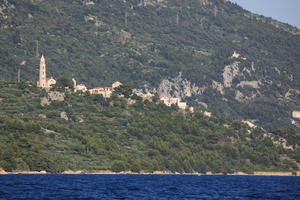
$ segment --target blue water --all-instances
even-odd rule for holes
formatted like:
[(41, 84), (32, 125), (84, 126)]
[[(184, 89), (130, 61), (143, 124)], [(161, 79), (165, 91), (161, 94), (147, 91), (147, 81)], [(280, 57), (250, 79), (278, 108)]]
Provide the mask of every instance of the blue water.
[(96, 199), (135, 199), (139, 200), (148, 199), (161, 199), (165, 200), (188, 199), (192, 199), (215, 200), (219, 199), (242, 200), (262, 199), (279, 200), (300, 200), (300, 177), (271, 177), (249, 176), (203, 176), (181, 175), (0, 175), (0, 199), (21, 199), (39, 200), (56, 199), (68, 199), (72, 200), (81, 199), (91, 200)]

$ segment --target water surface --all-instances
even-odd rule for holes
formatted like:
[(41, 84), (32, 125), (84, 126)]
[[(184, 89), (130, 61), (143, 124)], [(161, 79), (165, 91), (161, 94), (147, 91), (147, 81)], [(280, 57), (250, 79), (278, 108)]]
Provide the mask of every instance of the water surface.
[(205, 176), (183, 175), (0, 175), (0, 199), (18, 199), (45, 200), (68, 199), (72, 200), (81, 199), (91, 200), (96, 199), (135, 199), (139, 200), (148, 199), (177, 200), (186, 199), (192, 199), (215, 200), (219, 199), (242, 200), (264, 200), (268, 199), (273, 200), (293, 200), (300, 199), (300, 177), (274, 177), (252, 176)]

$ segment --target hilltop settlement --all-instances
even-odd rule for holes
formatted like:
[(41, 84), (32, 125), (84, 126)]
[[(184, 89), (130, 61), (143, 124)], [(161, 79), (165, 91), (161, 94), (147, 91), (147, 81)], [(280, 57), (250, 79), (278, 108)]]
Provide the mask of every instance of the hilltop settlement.
[[(193, 109), (179, 99), (142, 92), (118, 81), (107, 87), (88, 88), (85, 84), (77, 84), (77, 80), (47, 77), (45, 56), (41, 56), (39, 66), (39, 78), (36, 85), (29, 83), (0, 81), (0, 169), (0, 173), (6, 174), (17, 173), (64, 173), (68, 174), (77, 173), (139, 173), (168, 174), (172, 173), (205, 174), (266, 175), (299, 176), (300, 160), (299, 135), (292, 129), (286, 128), (273, 130), (269, 132), (247, 120), (232, 120), (210, 112)], [(294, 112), (294, 117), (298, 116), (299, 112)]]
[[(73, 83), (74, 92), (84, 92), (82, 93), (88, 92), (93, 95), (101, 95), (105, 98), (110, 98), (113, 92), (117, 88), (123, 85), (121, 82), (117, 81), (115, 82), (110, 86), (101, 87), (89, 88), (84, 84), (77, 84), (76, 80), (74, 78), (72, 79)], [(44, 55), (42, 55), (40, 59), (39, 72), (39, 81), (37, 82), (37, 86), (48, 91), (56, 84), (56, 80), (52, 77), (47, 77), (46, 72), (46, 61)], [(181, 99), (168, 96), (159, 96), (160, 102), (161, 102), (168, 106), (177, 105), (179, 109), (191, 112), (195, 111), (193, 107), (188, 106), (186, 102), (182, 102)], [(151, 100), (155, 95), (151, 93), (144, 93), (138, 90), (134, 89), (132, 90), (134, 94), (140, 97), (144, 100), (148, 100), (151, 101)], [(131, 104), (134, 103), (134, 100), (132, 100), (127, 103)]]

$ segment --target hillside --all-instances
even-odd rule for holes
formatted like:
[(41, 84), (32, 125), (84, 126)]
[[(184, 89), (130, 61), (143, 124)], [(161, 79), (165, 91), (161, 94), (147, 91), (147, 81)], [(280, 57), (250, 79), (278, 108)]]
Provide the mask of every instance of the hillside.
[[(225, 115), (230, 118), (253, 120), (257, 124), (269, 129), (276, 127), (290, 126), (299, 127), (299, 121), (291, 120), (291, 110), (300, 109), (300, 65), (300, 36), (297, 28), (248, 12), (237, 5), (225, 0), (110, 0), (54, 0), (50, 1), (38, 0), (12, 0), (2, 1), (0, 8), (0, 80), (16, 80), (17, 67), (21, 67), (21, 79), (29, 81), (37, 81), (38, 58), (43, 53), (46, 57), (49, 76), (58, 77), (62, 75), (75, 78), (81, 82), (87, 83), (89, 87), (109, 84), (116, 80), (133, 85), (133, 87), (151, 91), (163, 95), (170, 95), (182, 98), (197, 107)], [(241, 56), (231, 57), (235, 51)]]
[(128, 104), (126, 99), (114, 95), (106, 100), (102, 96), (68, 92), (64, 93), (52, 91), (48, 93), (26, 83), (0, 82), (0, 166), (6, 170), (46, 170), (50, 172), (60, 172), (66, 170), (89, 170), (110, 169), (114, 171), (131, 170), (135, 172), (142, 170), (149, 172), (157, 170), (169, 170), (173, 172), (230, 172), (241, 171), (245, 172), (262, 171), (292, 171), (297, 170), (300, 163), (300, 135), (292, 129), (277, 129), (269, 133), (259, 128), (254, 129), (242, 123), (217, 116), (207, 117), (200, 112), (188, 113), (181, 111), (175, 106), (168, 107), (158, 102), (145, 101), (135, 98), (136, 103)]

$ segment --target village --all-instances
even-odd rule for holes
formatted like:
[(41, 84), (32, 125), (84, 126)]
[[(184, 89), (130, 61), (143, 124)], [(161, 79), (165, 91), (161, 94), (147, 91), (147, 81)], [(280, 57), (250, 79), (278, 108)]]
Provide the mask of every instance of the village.
[[(124, 84), (118, 81), (114, 82), (111, 86), (100, 87), (90, 88), (90, 89), (84, 84), (77, 84), (76, 79), (72, 78), (73, 84), (74, 92), (88, 92), (93, 95), (101, 95), (105, 98), (110, 98), (113, 93), (115, 89)], [(42, 55), (40, 59), (39, 70), (39, 81), (37, 82), (37, 86), (45, 90), (49, 90), (56, 84), (56, 80), (52, 77), (46, 77), (46, 61), (44, 56)], [(188, 106), (186, 102), (181, 101), (181, 99), (168, 96), (159, 96), (160, 102), (168, 106), (176, 105), (181, 110), (193, 113), (195, 108)], [(133, 94), (137, 95), (143, 99), (143, 101), (147, 100), (151, 101), (155, 95), (149, 92), (148, 93), (144, 93), (137, 89), (133, 89)], [(300, 111), (292, 111), (292, 118), (296, 119), (300, 119)], [(252, 121), (245, 120), (241, 120), (241, 122), (246, 124), (252, 128), (256, 128)], [(231, 58), (239, 58), (241, 54), (234, 52)], [(202, 113), (206, 116), (212, 117), (212, 113), (206, 111)], [(128, 100), (128, 104), (132, 104), (136, 101), (132, 100)], [(292, 124), (298, 125), (298, 121), (292, 120)]]
[[(88, 92), (92, 95), (101, 95), (105, 98), (110, 98), (115, 90), (117, 88), (123, 85), (122, 83), (118, 81), (114, 82), (111, 86), (100, 87), (90, 88), (90, 89), (84, 84), (77, 84), (77, 82), (74, 78), (72, 79), (73, 83), (74, 92)], [(52, 77), (47, 77), (46, 74), (46, 61), (44, 56), (42, 55), (40, 59), (39, 72), (39, 81), (37, 82), (37, 86), (48, 91), (56, 84), (56, 80)], [(159, 96), (159, 98), (160, 102), (170, 107), (170, 106), (175, 105), (181, 110), (190, 112), (194, 112), (194, 108), (189, 106), (188, 106), (186, 102), (182, 102), (181, 99), (168, 96)], [(138, 90), (134, 89), (132, 90), (133, 94), (137, 95), (143, 99), (143, 101), (147, 100), (151, 101), (152, 99), (155, 95), (151, 93), (144, 93)], [(127, 102), (130, 104), (134, 103), (134, 100), (132, 100)]]

